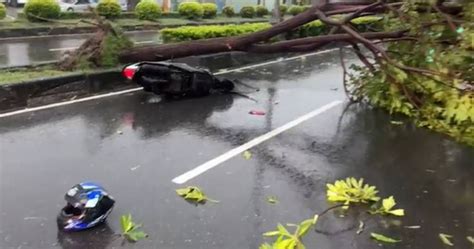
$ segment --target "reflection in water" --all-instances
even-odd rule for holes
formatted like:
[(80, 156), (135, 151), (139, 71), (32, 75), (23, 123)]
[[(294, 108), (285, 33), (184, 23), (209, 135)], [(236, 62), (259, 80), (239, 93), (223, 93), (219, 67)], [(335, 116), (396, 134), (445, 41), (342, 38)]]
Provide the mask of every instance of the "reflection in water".
[[(134, 108), (135, 112), (134, 115), (133, 128), (139, 130), (144, 138), (158, 137), (180, 127), (184, 127), (194, 129), (200, 133), (208, 118), (215, 112), (225, 111), (231, 107), (233, 103), (233, 96), (230, 94), (225, 94), (223, 95), (216, 95), (195, 99), (169, 100), (165, 100), (155, 104), (141, 104), (138, 108)], [(144, 97), (148, 98), (151, 96), (146, 96)]]
[(58, 231), (57, 238), (59, 246), (63, 249), (88, 249), (86, 248), (103, 249), (108, 248), (109, 244), (114, 241), (120, 241), (120, 237), (114, 233), (107, 223), (105, 223), (99, 226), (88, 230), (77, 232), (65, 232), (61, 230)]

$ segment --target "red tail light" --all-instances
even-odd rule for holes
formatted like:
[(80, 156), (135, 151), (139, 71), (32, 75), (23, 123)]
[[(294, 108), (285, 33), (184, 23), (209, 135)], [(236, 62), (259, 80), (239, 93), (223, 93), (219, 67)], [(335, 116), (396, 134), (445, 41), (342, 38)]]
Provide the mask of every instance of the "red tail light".
[(129, 66), (128, 66), (123, 69), (122, 73), (124, 77), (130, 80), (132, 80), (134, 75), (136, 72), (138, 68), (138, 65), (134, 64)]

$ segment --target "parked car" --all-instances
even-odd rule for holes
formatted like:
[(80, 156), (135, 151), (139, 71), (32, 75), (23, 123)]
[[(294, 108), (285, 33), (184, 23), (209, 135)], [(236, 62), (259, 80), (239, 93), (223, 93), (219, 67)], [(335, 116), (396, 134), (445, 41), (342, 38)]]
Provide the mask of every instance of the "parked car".
[[(84, 12), (89, 10), (89, 7), (96, 8), (100, 0), (60, 0), (59, 4), (61, 9), (61, 11), (74, 12)], [(120, 4), (123, 11), (127, 10), (127, 3), (123, 1), (119, 1)]]
[(81, 12), (88, 11), (90, 7), (94, 8), (98, 5), (98, 0), (63, 0), (59, 2), (59, 3), (61, 10), (61, 11), (74, 12)]

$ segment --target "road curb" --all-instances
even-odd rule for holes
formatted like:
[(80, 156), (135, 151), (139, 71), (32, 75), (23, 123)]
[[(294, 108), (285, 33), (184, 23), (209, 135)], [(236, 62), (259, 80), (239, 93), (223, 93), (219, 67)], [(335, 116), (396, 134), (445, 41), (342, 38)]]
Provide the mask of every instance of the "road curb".
[(106, 70), (90, 73), (73, 73), (68, 75), (46, 78), (13, 84), (7, 84), (0, 86), (0, 113), (6, 112), (48, 104), (60, 101), (68, 100), (107, 92), (135, 87), (135, 85), (123, 79), (118, 68)]

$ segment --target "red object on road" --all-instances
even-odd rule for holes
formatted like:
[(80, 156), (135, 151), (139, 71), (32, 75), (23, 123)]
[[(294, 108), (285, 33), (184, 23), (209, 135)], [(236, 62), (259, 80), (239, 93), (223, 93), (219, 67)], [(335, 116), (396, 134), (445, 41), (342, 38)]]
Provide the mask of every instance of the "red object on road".
[(262, 116), (266, 114), (264, 111), (260, 111), (252, 110), (249, 112), (249, 114), (254, 115), (258, 115)]

